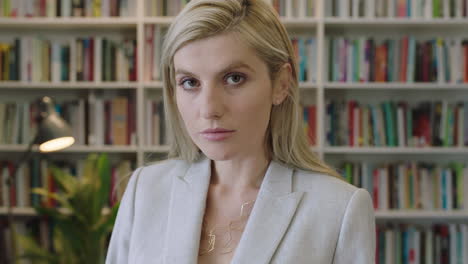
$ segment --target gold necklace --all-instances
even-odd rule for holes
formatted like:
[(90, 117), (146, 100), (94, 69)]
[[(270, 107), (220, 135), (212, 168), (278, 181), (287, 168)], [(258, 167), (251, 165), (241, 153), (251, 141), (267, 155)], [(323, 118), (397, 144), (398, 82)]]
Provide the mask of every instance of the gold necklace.
[(253, 201), (246, 202), (241, 205), (241, 208), (239, 218), (235, 220), (231, 220), (227, 226), (215, 226), (207, 231), (207, 224), (205, 220), (203, 220), (201, 237), (200, 242), (199, 256), (218, 253), (219, 254), (225, 254), (229, 253), (233, 251), (236, 245), (234, 242), (239, 240), (242, 233), (249, 217), (254, 204), (255, 200), (251, 200)]

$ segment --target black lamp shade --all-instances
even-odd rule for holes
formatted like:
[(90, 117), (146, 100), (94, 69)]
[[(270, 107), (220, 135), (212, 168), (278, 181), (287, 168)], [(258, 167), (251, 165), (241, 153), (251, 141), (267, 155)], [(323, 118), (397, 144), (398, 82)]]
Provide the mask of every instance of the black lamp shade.
[(51, 99), (47, 97), (43, 97), (41, 101), (40, 106), (41, 115), (39, 123), (40, 123), (38, 130), (37, 138), (35, 143), (39, 145), (39, 150), (42, 152), (48, 152), (57, 151), (63, 149), (72, 145), (75, 141), (70, 128), (67, 124), (58, 114), (54, 109)]

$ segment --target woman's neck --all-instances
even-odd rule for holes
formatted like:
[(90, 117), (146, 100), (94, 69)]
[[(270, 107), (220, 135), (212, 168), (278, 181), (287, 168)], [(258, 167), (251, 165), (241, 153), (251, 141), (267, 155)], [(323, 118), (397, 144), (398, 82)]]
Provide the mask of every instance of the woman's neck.
[(211, 184), (216, 185), (221, 187), (224, 186), (230, 189), (234, 189), (239, 190), (253, 188), (259, 189), (270, 162), (270, 160), (264, 156), (256, 156), (254, 157), (250, 157), (240, 160), (212, 161), (211, 166)]

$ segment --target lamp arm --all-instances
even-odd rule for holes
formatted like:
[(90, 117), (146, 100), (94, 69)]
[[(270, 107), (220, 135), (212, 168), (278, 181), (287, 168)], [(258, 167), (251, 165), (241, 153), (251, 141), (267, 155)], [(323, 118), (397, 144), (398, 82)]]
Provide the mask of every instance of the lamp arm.
[[(26, 151), (23, 152), (23, 154), (19, 160), (14, 166), (13, 171), (13, 173), (7, 178), (6, 183), (10, 191), (11, 188), (10, 187), (14, 182), (16, 178), (16, 175), (17, 171), (21, 165), (29, 159), (32, 154), (32, 149), (38, 137), (38, 134), (36, 134), (35, 138), (30, 142), (26, 150)], [(9, 205), (11, 204), (11, 200), (8, 204)]]
[(10, 230), (10, 240), (12, 253), (13, 254), (9, 256), (12, 258), (9, 263), (15, 263), (14, 261), (17, 255), (16, 241), (15, 236), (16, 238), (16, 231), (13, 224), (13, 210), (11, 198), (12, 194), (11, 186), (15, 181), (17, 172), (20, 166), (29, 159), (32, 154), (32, 149), (38, 138), (38, 132), (35, 137), (29, 144), (26, 150), (21, 157), (17, 163), (13, 166), (13, 172), (9, 176), (6, 181), (6, 186), (7, 184), (9, 198), (8, 203), (8, 208), (7, 212), (8, 216), (8, 227)]

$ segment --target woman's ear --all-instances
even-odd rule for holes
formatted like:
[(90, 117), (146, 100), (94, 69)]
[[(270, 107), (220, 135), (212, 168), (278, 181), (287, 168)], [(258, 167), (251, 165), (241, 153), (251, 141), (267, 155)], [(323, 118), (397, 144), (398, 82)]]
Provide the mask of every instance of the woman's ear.
[(278, 73), (274, 82), (273, 89), (272, 101), (273, 105), (278, 105), (282, 103), (287, 96), (290, 88), (290, 81), (292, 77), (292, 68), (290, 64), (291, 63), (285, 63), (280, 69)]

